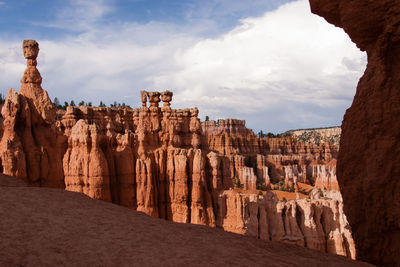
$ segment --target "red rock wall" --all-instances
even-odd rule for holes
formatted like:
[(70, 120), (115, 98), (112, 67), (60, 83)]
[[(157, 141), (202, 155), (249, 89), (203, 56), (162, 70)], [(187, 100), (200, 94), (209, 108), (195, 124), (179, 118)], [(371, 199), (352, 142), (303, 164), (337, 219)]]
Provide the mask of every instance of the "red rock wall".
[(278, 201), (276, 197), (273, 193), (269, 192), (263, 195), (252, 194), (244, 192), (238, 192), (234, 190), (229, 190), (222, 193), (218, 201), (219, 207), (218, 221), (217, 225), (228, 231), (253, 236), (260, 239), (278, 241), (294, 244), (326, 252), (355, 258), (355, 248), (354, 244), (346, 217), (343, 212), (343, 204), (337, 200), (311, 200), (307, 199), (284, 201)]
[(230, 165), (231, 174), (231, 178), (237, 177), (246, 189), (256, 189), (256, 184), (263, 184), (268, 188), (271, 181), (274, 183), (284, 180), (286, 185), (298, 182), (310, 184), (311, 183), (319, 188), (338, 191), (339, 187), (336, 178), (336, 160), (338, 152), (338, 147), (332, 144), (326, 142), (319, 145), (301, 142), (296, 137), (262, 138), (258, 138), (251, 130), (246, 128), (244, 121), (228, 119), (229, 120), (207, 121), (202, 123), (203, 135), (203, 146), (210, 150), (215, 151), (227, 158)]
[(94, 198), (110, 201), (144, 212), (152, 216), (168, 219), (178, 222), (188, 222), (215, 226), (215, 221), (212, 196), (213, 190), (222, 189), (222, 181), (214, 181), (208, 177), (221, 180), (217, 170), (213, 170), (212, 157), (208, 157), (206, 152), (197, 147), (201, 146), (198, 113), (197, 109), (175, 110), (154, 106), (135, 109), (115, 109), (80, 107), (69, 107), (62, 117), (58, 126), (68, 137), (68, 148), (64, 158), (64, 169), (66, 189), (85, 193)]
[(344, 29), (359, 48), (368, 54), (368, 63), (367, 68), (357, 87), (357, 91), (351, 107), (347, 110), (343, 120), (337, 174), (344, 201), (344, 208), (353, 230), (359, 259), (383, 266), (398, 266), (400, 261), (400, 196), (400, 119), (400, 77), (398, 73), (400, 53), (400, 2), (391, 0), (370, 1), (360, 0), (310, 0), (312, 12), (323, 17), (329, 22)]

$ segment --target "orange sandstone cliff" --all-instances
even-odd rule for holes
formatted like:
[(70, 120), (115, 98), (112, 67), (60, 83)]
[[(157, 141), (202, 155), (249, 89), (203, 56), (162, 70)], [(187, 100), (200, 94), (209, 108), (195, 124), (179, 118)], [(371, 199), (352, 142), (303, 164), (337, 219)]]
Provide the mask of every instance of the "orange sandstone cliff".
[(23, 49), (28, 62), (19, 94), (12, 89), (8, 93), (2, 112), (4, 119), (4, 133), (1, 141), (0, 156), (4, 174), (22, 178), (33, 185), (64, 188), (69, 191), (81, 192), (93, 198), (115, 203), (147, 214), (151, 216), (177, 222), (198, 224), (222, 228), (228, 231), (253, 236), (260, 239), (279, 241), (355, 258), (354, 242), (344, 213), (336, 177), (336, 161), (338, 147), (327, 142), (318, 145), (302, 142), (293, 137), (273, 138), (258, 138), (251, 130), (246, 128), (244, 121), (231, 119), (215, 121), (200, 122), (197, 108), (176, 110), (171, 108), (172, 92), (141, 92), (142, 106), (138, 108), (68, 107), (66, 111), (56, 111), (47, 94), (40, 86), (41, 78), (36, 66), (36, 59), (39, 48), (36, 41), (24, 41)]
[(312, 12), (323, 17), (329, 22), (343, 29), (362, 51), (366, 51), (368, 58), (368, 64), (365, 72), (358, 85), (356, 94), (352, 104), (344, 116), (338, 161), (338, 178), (344, 200), (344, 208), (350, 222), (354, 235), (358, 258), (373, 263), (384, 266), (399, 266), (400, 258), (400, 158), (400, 76), (398, 72), (400, 61), (400, 2), (392, 0), (381, 0), (377, 1), (367, 0), (310, 0)]

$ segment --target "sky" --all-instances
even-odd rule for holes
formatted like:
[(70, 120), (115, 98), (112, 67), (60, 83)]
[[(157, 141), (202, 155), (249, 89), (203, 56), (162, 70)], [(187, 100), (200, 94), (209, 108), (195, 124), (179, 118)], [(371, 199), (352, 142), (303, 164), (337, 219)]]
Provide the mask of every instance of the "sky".
[(324, 127), (340, 125), (345, 111), (351, 104), (358, 82), (366, 66), (366, 55), (356, 47), (342, 29), (334, 27), (321, 18), (312, 14), (307, 0), (122, 0), (0, 0), (0, 91), (4, 96), (10, 88), (18, 89), (26, 63), (22, 53), (21, 44), (24, 39), (36, 39), (39, 43), (38, 68), (43, 78), (42, 86), (53, 100), (56, 96), (60, 101), (91, 102), (96, 105), (101, 101), (109, 105), (115, 101), (135, 107), (141, 106), (139, 95), (140, 90), (157, 91), (170, 90), (174, 92), (171, 108), (199, 107), (201, 121), (208, 115), (211, 119), (234, 118), (246, 120), (246, 126), (256, 131), (279, 133), (290, 129)]

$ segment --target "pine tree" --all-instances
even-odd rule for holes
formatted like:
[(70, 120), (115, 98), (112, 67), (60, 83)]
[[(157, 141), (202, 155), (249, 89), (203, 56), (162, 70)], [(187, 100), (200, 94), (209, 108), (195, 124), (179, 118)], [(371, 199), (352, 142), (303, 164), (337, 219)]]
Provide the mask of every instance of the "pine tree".
[(53, 102), (54, 106), (58, 109), (60, 105), (60, 103), (57, 97), (55, 97)]

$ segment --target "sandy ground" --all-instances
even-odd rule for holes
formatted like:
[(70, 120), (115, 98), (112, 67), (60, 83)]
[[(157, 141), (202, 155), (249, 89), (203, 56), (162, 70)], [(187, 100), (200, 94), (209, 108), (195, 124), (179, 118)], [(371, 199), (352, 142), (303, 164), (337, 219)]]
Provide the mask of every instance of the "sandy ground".
[(352, 261), (343, 257), (331, 255), (296, 246), (274, 242), (267, 242), (248, 237), (225, 232), (219, 229), (187, 224), (180, 224), (152, 218), (144, 214), (119, 206), (105, 202), (91, 199), (81, 194), (55, 189), (28, 187), (21, 181), (0, 175), (0, 266), (199, 266), (362, 266), (369, 266), (363, 263)]
[(279, 200), (283, 200), (284, 197), (287, 200), (296, 200), (298, 195), (300, 199), (304, 199), (308, 197), (307, 195), (300, 193), (291, 192), (276, 190), (272, 190), (277, 196)]

